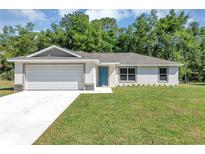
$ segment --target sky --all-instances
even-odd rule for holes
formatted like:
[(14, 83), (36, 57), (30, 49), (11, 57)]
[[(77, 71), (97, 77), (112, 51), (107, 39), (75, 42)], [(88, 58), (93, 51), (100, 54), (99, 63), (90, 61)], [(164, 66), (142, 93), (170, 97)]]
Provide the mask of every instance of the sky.
[[(27, 10), (20, 9), (16, 10), (8, 9), (9, 10), (4, 9), (0, 9), (0, 32), (2, 32), (2, 30), (5, 25), (9, 25), (14, 26), (19, 24), (24, 25), (28, 22), (33, 22), (35, 25), (35, 31), (39, 31), (44, 30), (48, 28), (50, 28), (51, 23), (59, 23), (60, 19), (66, 14), (71, 13), (79, 10), (70, 9), (63, 9), (57, 10), (53, 9), (41, 10), (33, 10), (25, 9)], [(116, 19), (119, 27), (126, 27), (134, 22), (136, 18), (137, 17), (143, 13), (149, 13), (150, 11), (151, 10), (141, 9), (134, 10), (128, 9), (130, 10), (125, 10), (114, 9), (110, 10), (106, 9), (102, 10), (96, 9), (97, 10), (89, 9), (83, 9), (85, 10), (80, 10), (81, 11), (88, 15), (90, 20), (99, 19), (105, 17), (112, 17)], [(189, 22), (194, 21), (195, 21), (199, 22), (201, 26), (205, 26), (205, 10), (201, 10), (197, 9), (199, 10), (184, 10), (186, 14), (190, 16)], [(169, 10), (157, 10), (158, 12), (157, 14), (159, 18), (164, 16), (168, 14)], [(176, 10), (176, 12), (178, 12), (183, 11), (181, 10)]]

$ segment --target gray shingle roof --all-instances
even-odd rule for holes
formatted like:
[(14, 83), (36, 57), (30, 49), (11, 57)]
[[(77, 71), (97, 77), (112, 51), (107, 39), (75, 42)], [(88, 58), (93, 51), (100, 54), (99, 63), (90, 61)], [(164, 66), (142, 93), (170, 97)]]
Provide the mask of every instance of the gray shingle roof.
[(161, 59), (153, 57), (143, 55), (130, 52), (128, 53), (90, 53), (80, 52), (76, 52), (76, 54), (80, 55), (84, 58), (93, 59), (99, 59), (101, 63), (118, 62), (121, 64), (139, 64), (153, 65), (151, 64), (159, 65), (177, 65), (178, 63), (171, 61)]
[(46, 57), (29, 57), (31, 58), (24, 56), (12, 58), (11, 57), (10, 61), (21, 60), (62, 60), (75, 60), (82, 59), (80, 60), (87, 59), (97, 59), (101, 62), (99, 63), (119, 63), (123, 65), (138, 65), (153, 66), (151, 65), (158, 66), (180, 66), (180, 64), (175, 62), (161, 59), (153, 57), (143, 55), (130, 52), (128, 53), (90, 53), (78, 51), (73, 51), (69, 50), (69, 51), (81, 56), (82, 57), (52, 57), (54, 56)]

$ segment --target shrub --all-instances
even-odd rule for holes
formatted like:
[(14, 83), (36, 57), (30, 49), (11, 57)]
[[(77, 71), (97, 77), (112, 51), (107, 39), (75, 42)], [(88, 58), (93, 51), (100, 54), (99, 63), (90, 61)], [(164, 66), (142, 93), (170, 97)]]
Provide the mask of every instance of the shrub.
[(4, 80), (14, 80), (14, 69), (11, 69), (11, 70), (3, 72), (0, 74), (0, 78)]

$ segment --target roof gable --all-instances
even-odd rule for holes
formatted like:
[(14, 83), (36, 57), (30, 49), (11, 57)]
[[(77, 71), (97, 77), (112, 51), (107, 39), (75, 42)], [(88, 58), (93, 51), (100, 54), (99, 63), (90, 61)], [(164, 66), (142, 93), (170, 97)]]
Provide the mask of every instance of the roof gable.
[(57, 46), (53, 45), (53, 46), (48, 47), (32, 54), (27, 56), (28, 58), (33, 57), (81, 57), (80, 55), (76, 54), (71, 51), (67, 50)]

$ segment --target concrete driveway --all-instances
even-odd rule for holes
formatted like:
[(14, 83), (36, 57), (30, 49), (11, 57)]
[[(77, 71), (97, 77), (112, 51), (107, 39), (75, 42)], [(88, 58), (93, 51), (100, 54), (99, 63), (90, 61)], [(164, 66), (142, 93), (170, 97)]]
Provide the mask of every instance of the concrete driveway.
[(0, 97), (0, 145), (6, 144), (7, 145), (30, 145), (46, 130), (63, 111), (79, 96), (80, 92), (76, 91), (26, 91), (2, 97)]

